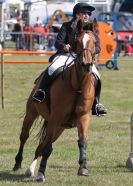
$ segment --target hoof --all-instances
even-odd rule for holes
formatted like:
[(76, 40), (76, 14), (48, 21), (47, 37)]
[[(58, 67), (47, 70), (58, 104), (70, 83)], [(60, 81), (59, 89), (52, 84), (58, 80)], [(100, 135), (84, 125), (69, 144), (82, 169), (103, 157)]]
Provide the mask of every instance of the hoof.
[(36, 181), (39, 182), (45, 182), (45, 180), (44, 175), (40, 172), (38, 172), (38, 174), (36, 178)]
[(28, 177), (34, 177), (34, 172), (33, 172), (28, 168), (25, 173), (25, 176)]
[(17, 171), (17, 170), (21, 169), (21, 165), (19, 165), (15, 164), (13, 168), (13, 171)]
[(88, 169), (84, 168), (79, 168), (78, 172), (78, 176), (89, 176), (89, 172)]

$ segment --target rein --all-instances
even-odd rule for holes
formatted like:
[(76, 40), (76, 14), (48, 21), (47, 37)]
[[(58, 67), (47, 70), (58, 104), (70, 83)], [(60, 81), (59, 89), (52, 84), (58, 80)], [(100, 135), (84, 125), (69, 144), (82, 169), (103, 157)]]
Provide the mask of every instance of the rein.
[[(82, 60), (81, 62), (79, 59), (81, 55), (82, 55), (84, 51), (89, 50), (91, 52), (88, 48), (83, 48), (83, 50), (79, 52), (79, 54), (75, 56), (77, 57), (74, 56), (71, 50), (70, 50), (69, 54), (70, 54), (66, 60), (65, 64), (63, 68), (63, 72), (65, 69), (66, 68), (70, 66), (71, 66), (71, 65), (74, 61), (78, 60), (78, 63), (82, 65), (83, 67), (88, 66), (92, 66), (93, 65), (92, 61), (93, 63), (93, 57), (92, 60), (90, 63), (84, 64)], [(71, 56), (74, 58), (68, 65), (66, 65), (68, 60)], [(89, 70), (88, 69), (88, 71), (89, 71)]]

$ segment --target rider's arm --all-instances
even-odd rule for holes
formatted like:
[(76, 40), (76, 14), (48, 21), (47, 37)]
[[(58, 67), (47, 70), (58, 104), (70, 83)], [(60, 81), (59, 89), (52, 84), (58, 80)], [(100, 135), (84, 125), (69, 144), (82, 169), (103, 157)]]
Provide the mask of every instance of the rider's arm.
[(66, 37), (66, 28), (64, 23), (60, 29), (59, 34), (58, 32), (57, 38), (55, 42), (55, 46), (57, 50), (62, 51), (64, 50), (65, 43)]

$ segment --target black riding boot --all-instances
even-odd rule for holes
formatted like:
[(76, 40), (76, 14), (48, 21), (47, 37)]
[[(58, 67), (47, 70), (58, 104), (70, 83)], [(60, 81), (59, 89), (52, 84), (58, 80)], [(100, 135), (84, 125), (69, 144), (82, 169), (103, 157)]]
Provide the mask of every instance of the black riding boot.
[(33, 101), (37, 102), (35, 103), (40, 103), (44, 101), (46, 96), (46, 93), (49, 88), (55, 79), (62, 73), (63, 69), (63, 67), (59, 67), (59, 68), (55, 70), (53, 74), (50, 76), (48, 73), (48, 67), (44, 72), (44, 74), (43, 72), (41, 76), (43, 77), (40, 77), (41, 79), (38, 89), (33, 95), (32, 97)]
[(46, 70), (42, 75), (41, 80), (39, 85), (38, 90), (34, 91), (36, 92), (34, 93), (32, 98), (33, 100), (34, 101), (38, 103), (41, 102), (39, 103), (43, 102), (46, 96), (46, 92), (51, 84), (52, 82), (53, 75), (50, 76), (48, 73), (48, 69), (46, 69)]
[(94, 75), (95, 89), (95, 98), (92, 108), (92, 115), (103, 116), (107, 114), (107, 109), (99, 102), (100, 98), (101, 88), (101, 80), (97, 77), (99, 76)]

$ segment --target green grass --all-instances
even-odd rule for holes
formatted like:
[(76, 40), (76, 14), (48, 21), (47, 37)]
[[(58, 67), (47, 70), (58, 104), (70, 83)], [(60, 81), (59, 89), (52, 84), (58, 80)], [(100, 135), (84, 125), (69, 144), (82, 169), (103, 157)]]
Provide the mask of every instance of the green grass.
[[(131, 186), (133, 181), (133, 173), (128, 170), (125, 166), (126, 161), (129, 155), (130, 149), (130, 117), (133, 110), (133, 58), (127, 62), (128, 58), (119, 58), (119, 71), (109, 70), (104, 67), (100, 72), (102, 80), (102, 88), (101, 101), (108, 109), (108, 115), (102, 118), (96, 117), (91, 118), (88, 141), (88, 151), (87, 155), (88, 161), (88, 165), (90, 173), (89, 177), (77, 177), (78, 163), (78, 155), (79, 157), (77, 142), (77, 129), (66, 130), (62, 135), (55, 143), (53, 147), (53, 153), (49, 159), (46, 174), (46, 186), (125, 186)], [(46, 66), (42, 64), (26, 64), (28, 65), (20, 64), (6, 64), (4, 67), (4, 98), (5, 108), (0, 110), (0, 186), (25, 186), (30, 185), (35, 186), (40, 185), (44, 185), (44, 183), (37, 184), (34, 180), (34, 178), (25, 178), (24, 173), (31, 162), (38, 143), (34, 138), (39, 130), (39, 124), (33, 130), (29, 139), (25, 147), (23, 164), (22, 165), (22, 169), (17, 172), (12, 171), (15, 156), (18, 150), (19, 142), (19, 135), (21, 130), (27, 97), (28, 97), (33, 86), (34, 80), (37, 76)]]

